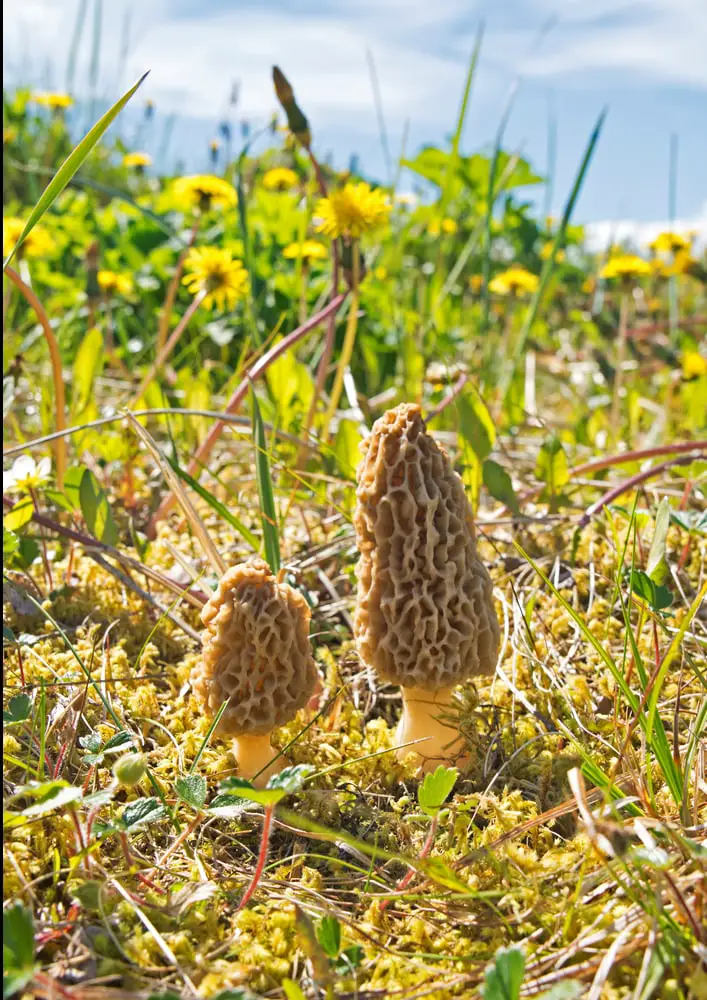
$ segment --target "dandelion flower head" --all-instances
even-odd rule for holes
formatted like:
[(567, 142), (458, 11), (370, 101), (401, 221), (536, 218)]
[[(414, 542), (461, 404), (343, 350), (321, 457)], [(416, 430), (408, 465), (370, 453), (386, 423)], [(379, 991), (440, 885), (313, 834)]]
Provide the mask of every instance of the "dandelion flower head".
[(249, 282), (247, 273), (241, 261), (234, 258), (229, 250), (211, 247), (191, 248), (185, 260), (185, 275), (181, 281), (194, 296), (200, 292), (206, 293), (202, 303), (208, 308), (215, 306), (221, 310), (233, 308), (237, 301), (247, 294)]
[(360, 238), (363, 234), (375, 231), (387, 223), (390, 210), (390, 206), (384, 192), (378, 189), (372, 189), (367, 182), (349, 182), (344, 187), (334, 191), (326, 198), (319, 200), (314, 214), (320, 219), (316, 230), (332, 238), (343, 236), (355, 239)]

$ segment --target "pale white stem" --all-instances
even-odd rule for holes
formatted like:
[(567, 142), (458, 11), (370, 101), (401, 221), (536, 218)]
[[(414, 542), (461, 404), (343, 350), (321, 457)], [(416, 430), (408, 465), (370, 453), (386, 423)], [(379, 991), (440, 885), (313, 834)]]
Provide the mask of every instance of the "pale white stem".
[(401, 744), (416, 740), (425, 740), (412, 746), (402, 748), (395, 752), (399, 759), (403, 759), (412, 752), (419, 757), (421, 773), (433, 771), (441, 764), (459, 763), (463, 749), (463, 740), (458, 731), (442, 717), (450, 715), (453, 688), (431, 691), (419, 688), (405, 687), (401, 689), (403, 699), (403, 710), (396, 734), (396, 743)]

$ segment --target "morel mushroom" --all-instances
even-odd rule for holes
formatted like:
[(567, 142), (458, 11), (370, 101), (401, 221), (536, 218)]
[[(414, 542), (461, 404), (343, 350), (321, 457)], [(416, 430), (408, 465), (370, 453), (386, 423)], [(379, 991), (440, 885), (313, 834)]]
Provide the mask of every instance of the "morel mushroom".
[(400, 757), (416, 752), (423, 772), (431, 770), (440, 763), (458, 760), (462, 750), (461, 736), (449, 723), (453, 687), (467, 678), (493, 672), (497, 658), (500, 632), (492, 600), (492, 580), (477, 554), (472, 512), (461, 482), (448, 457), (427, 432), (419, 406), (403, 404), (381, 416), (363, 446), (364, 457), (357, 470), (357, 502), (354, 521), (359, 552), (357, 602), (354, 625), (358, 649), (364, 662), (375, 670), (379, 678), (402, 686), (403, 710), (396, 737), (400, 744), (423, 738), (424, 742), (397, 751)]
[(217, 728), (222, 735), (233, 737), (233, 750), (241, 775), (261, 787), (287, 763), (282, 757), (271, 763), (276, 753), (271, 744), (271, 731), (292, 719), (310, 698), (318, 676), (309, 639), (310, 610), (302, 595), (273, 575), (265, 562), (255, 558), (225, 571), (216, 590), (203, 609), (201, 619), (204, 626), (202, 659), (192, 672), (191, 681), (194, 694), (207, 714), (214, 717), (226, 700), (230, 699)]

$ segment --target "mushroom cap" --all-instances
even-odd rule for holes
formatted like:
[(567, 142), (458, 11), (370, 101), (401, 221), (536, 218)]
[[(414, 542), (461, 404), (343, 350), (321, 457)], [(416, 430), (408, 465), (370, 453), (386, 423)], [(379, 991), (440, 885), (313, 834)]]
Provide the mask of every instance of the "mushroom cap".
[(359, 653), (380, 678), (405, 687), (417, 687), (432, 691), (455, 685), (470, 676), (491, 673), (496, 665), (500, 634), (492, 597), (492, 580), (477, 554), (472, 512), (461, 481), (444, 450), (428, 434), (418, 405), (402, 404), (379, 418), (362, 448), (365, 455), (357, 470), (357, 500), (354, 522), (360, 557), (357, 567), (358, 590), (354, 626)]
[(220, 720), (219, 732), (225, 736), (265, 733), (291, 720), (312, 694), (317, 677), (309, 636), (310, 609), (304, 597), (287, 584), (276, 579), (265, 562), (255, 558), (225, 571), (216, 590), (202, 610), (201, 619), (204, 626), (202, 658), (192, 672), (191, 679), (193, 693), (205, 711), (213, 717), (230, 696), (230, 701)]

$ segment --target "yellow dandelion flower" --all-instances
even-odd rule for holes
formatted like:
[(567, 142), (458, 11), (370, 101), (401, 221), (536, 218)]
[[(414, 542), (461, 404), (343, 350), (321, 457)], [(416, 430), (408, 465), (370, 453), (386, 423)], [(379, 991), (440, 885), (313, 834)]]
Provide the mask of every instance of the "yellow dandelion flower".
[(108, 293), (114, 293), (121, 296), (129, 296), (133, 289), (133, 282), (131, 277), (126, 274), (120, 274), (106, 269), (98, 270), (97, 277), (97, 282), (101, 289)]
[(651, 265), (641, 257), (631, 254), (619, 254), (609, 259), (600, 272), (600, 276), (606, 280), (619, 279), (626, 280), (643, 276), (651, 273)]
[(452, 235), (456, 233), (458, 228), (457, 222), (451, 218), (446, 218), (442, 220), (442, 230), (444, 233)]
[(268, 170), (264, 175), (262, 181), (263, 185), (267, 190), (274, 191), (282, 191), (289, 190), (298, 186), (299, 182), (299, 178), (296, 172), (290, 168), (282, 167), (278, 167)]
[(698, 352), (693, 350), (688, 350), (683, 352), (681, 360), (683, 378), (689, 380), (701, 377), (707, 375), (707, 359)]
[(38, 105), (49, 108), (53, 110), (59, 110), (66, 109), (72, 106), (73, 102), (73, 98), (69, 95), (62, 93), (42, 92), (44, 93), (36, 93), (32, 95), (32, 100)]
[(502, 295), (531, 294), (536, 291), (539, 281), (538, 277), (525, 269), (517, 265), (512, 265), (511, 267), (497, 275), (489, 283), (489, 289), (493, 294)]
[(16, 126), (11, 125), (3, 128), (3, 144), (9, 144), (15, 141), (19, 134), (18, 130)]
[(670, 253), (675, 254), (682, 250), (689, 250), (691, 241), (680, 234), (670, 231), (666, 231), (661, 233), (649, 244), (649, 248), (656, 253)]
[(305, 241), (292, 243), (283, 249), (283, 256), (289, 259), (297, 259), (301, 257), (305, 260), (322, 260), (328, 258), (329, 252), (323, 244), (313, 240), (305, 240)]
[(374, 276), (377, 280), (382, 281), (386, 279), (388, 274), (387, 270), (384, 266), (380, 265), (375, 268), (373, 272)]
[(185, 275), (181, 281), (194, 296), (202, 291), (207, 293), (202, 303), (208, 308), (215, 306), (221, 310), (233, 308), (236, 302), (247, 294), (249, 280), (248, 275), (241, 261), (232, 257), (231, 251), (212, 247), (203, 247), (190, 250), (185, 260)]
[(153, 163), (152, 158), (149, 154), (142, 152), (134, 152), (126, 154), (123, 158), (123, 166), (130, 168), (143, 168), (148, 167)]
[(469, 280), (470, 287), (475, 294), (478, 294), (481, 290), (483, 286), (483, 276), (477, 274), (471, 276)]
[(390, 211), (390, 206), (384, 193), (380, 189), (372, 190), (367, 182), (348, 183), (342, 188), (332, 192), (328, 197), (320, 200), (314, 213), (320, 219), (316, 230), (332, 238), (337, 238), (343, 235), (353, 238), (359, 238), (364, 233), (373, 231), (383, 226), (387, 222)]
[[(18, 256), (33, 257), (39, 257), (49, 254), (54, 248), (55, 242), (44, 227), (40, 225), (35, 225), (23, 242), (18, 251)], [(3, 218), (3, 256), (6, 257), (11, 253), (25, 226), (25, 220), (15, 217)]]
[(668, 274), (675, 275), (688, 274), (690, 271), (698, 262), (687, 249), (676, 251), (672, 264), (668, 268)]
[(178, 178), (172, 185), (172, 192), (177, 202), (189, 207), (197, 208), (201, 211), (207, 211), (211, 208), (227, 208), (235, 206), (237, 199), (236, 189), (230, 183), (219, 177), (211, 175), (195, 175)]

